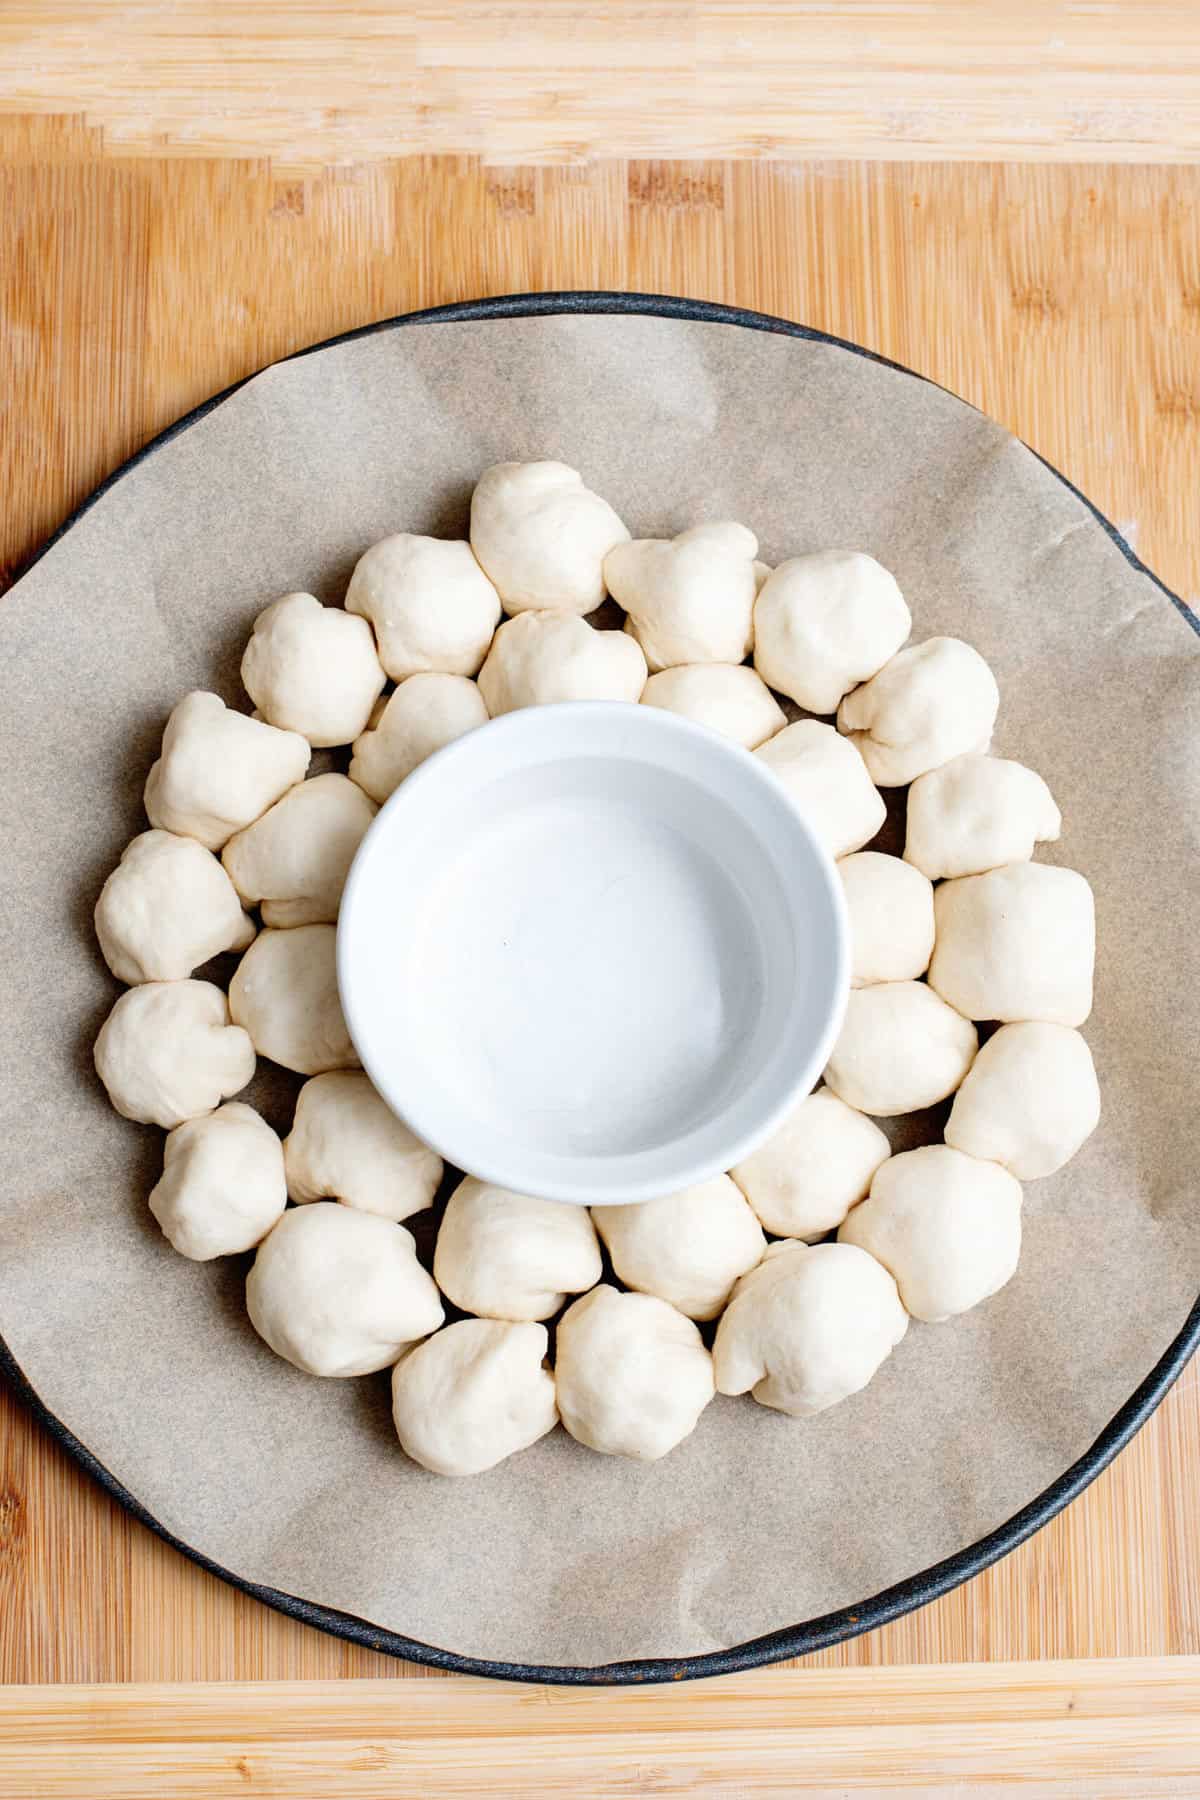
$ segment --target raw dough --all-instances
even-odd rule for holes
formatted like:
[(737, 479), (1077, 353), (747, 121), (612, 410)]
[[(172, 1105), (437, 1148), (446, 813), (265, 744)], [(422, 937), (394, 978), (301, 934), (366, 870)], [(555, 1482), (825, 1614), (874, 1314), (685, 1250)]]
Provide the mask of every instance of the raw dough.
[(558, 1323), (556, 1345), (556, 1381), (558, 1405), (563, 1424), (574, 1438), (598, 1452), (653, 1462), (666, 1454), (691, 1433), (714, 1392), (712, 1361), (695, 1324), (665, 1302), (649, 1295), (621, 1292), (604, 1283), (570, 1306)]
[(779, 565), (760, 592), (754, 611), (755, 667), (766, 682), (812, 713), (832, 714), (851, 687), (874, 676), (908, 639), (912, 617), (894, 576), (870, 556), (860, 552), (823, 552), (796, 557)]
[(925, 1322), (938, 1322), (966, 1311), (1000, 1290), (1015, 1272), (1020, 1254), (1022, 1190), (1018, 1181), (1000, 1165), (975, 1159), (945, 1145), (930, 1145), (892, 1157), (875, 1176), (869, 1197), (853, 1210), (840, 1229), (839, 1242), (860, 1246), (892, 1272), (908, 1313)]
[(316, 747), (347, 744), (362, 731), (384, 684), (384, 672), (376, 655), (370, 625), (339, 608), (327, 607), (309, 593), (291, 593), (272, 603), (258, 615), (240, 665), (243, 683), (263, 718), (272, 725), (302, 734)]
[(848, 1244), (828, 1243), (812, 1247), (783, 1241), (772, 1245), (763, 1262), (740, 1281), (714, 1337), (713, 1360), (717, 1391), (733, 1396), (751, 1392), (757, 1402), (796, 1417), (815, 1415), (864, 1388), (906, 1332), (908, 1319), (892, 1276), (869, 1254)]
[(333, 1198), (352, 1208), (399, 1221), (431, 1206), (443, 1175), (442, 1158), (419, 1141), (394, 1114), (361, 1071), (339, 1070), (317, 1075), (304, 1084), (297, 1099), (292, 1129), (284, 1144), (288, 1192), (297, 1203)]
[(585, 1207), (519, 1195), (468, 1176), (452, 1193), (440, 1224), (433, 1270), (439, 1287), (457, 1308), (480, 1316), (520, 1322), (548, 1319), (562, 1307), (567, 1294), (583, 1292), (599, 1281), (603, 1266), (595, 1229)]
[(417, 1260), (413, 1237), (401, 1224), (327, 1202), (288, 1210), (261, 1244), (246, 1282), (247, 1306), (252, 1325), (272, 1350), (301, 1370), (317, 1376), (344, 1377), (363, 1375), (393, 1364), (405, 1346), (437, 1330), (445, 1316), (434, 1282)]
[(1052, 1023), (1024, 1022), (1003, 1025), (982, 1048), (956, 1097), (945, 1131), (946, 1143), (972, 1156), (1000, 1163), (1022, 1182), (1052, 1174), (1069, 1161), (1100, 1122), (1100, 1094), (1089, 1046), (1076, 1030)]
[(1014, 761), (969, 752), (916, 779), (908, 793), (905, 859), (933, 880), (977, 874), (1009, 863), (1031, 860), (1036, 842), (1058, 840), (1062, 817), (1045, 782), (1035, 772)]
[(999, 706), (999, 691), (990, 667), (972, 646), (952, 637), (937, 637), (900, 651), (869, 681), (847, 694), (838, 711), (838, 727), (858, 745), (874, 782), (883, 787), (904, 785), (964, 752), (980, 752), (988, 749)]
[(1091, 887), (1082, 875), (1070, 869), (1024, 862), (940, 884), (935, 893), (937, 940), (929, 972), (930, 985), (967, 1018), (1007, 1022), (1037, 1020), (1075, 1027), (1083, 1023), (1091, 1011), (1095, 939), (1094, 902)]
[(290, 787), (303, 778), (312, 753), (307, 738), (228, 710), (217, 695), (196, 690), (183, 698), (172, 711), (164, 733), (161, 756), (152, 766), (145, 788), (145, 808), (152, 826), (195, 838), (212, 850), (219, 850), (234, 832), (253, 822)]
[(95, 1067), (117, 1112), (130, 1119), (169, 1128), (213, 1111), (223, 1099), (247, 1086), (255, 1070), (255, 1049), (248, 1034), (231, 1021), (224, 992), (209, 982), (190, 980), (151, 982), (129, 989), (117, 1000), (100, 1031), (94, 1047)]
[(916, 978), (927, 970), (935, 940), (933, 885), (921, 872), (894, 856), (866, 850), (843, 858), (838, 864), (849, 914), (853, 987)]
[(757, 539), (746, 527), (729, 521), (694, 526), (670, 540), (647, 539), (619, 544), (605, 557), (604, 577), (611, 594), (629, 615), (629, 626), (644, 650), (650, 671), (702, 663), (740, 664), (752, 645)]
[(179, 1253), (199, 1262), (252, 1249), (267, 1235), (285, 1209), (287, 1197), (282, 1146), (276, 1133), (252, 1107), (236, 1101), (225, 1103), (214, 1112), (178, 1125), (165, 1139), (163, 1175), (149, 1196), (149, 1207), (168, 1240)]
[(554, 1376), (545, 1365), (549, 1335), (542, 1324), (468, 1319), (450, 1324), (402, 1356), (392, 1375), (393, 1418), (402, 1448), (410, 1458), (431, 1471), (450, 1477), (483, 1473), (552, 1431), (558, 1420)]
[(626, 1287), (662, 1298), (691, 1319), (711, 1321), (721, 1312), (737, 1279), (758, 1263), (767, 1247), (762, 1228), (736, 1184), (725, 1174), (677, 1193), (647, 1203), (594, 1207), (591, 1214), (610, 1255), (615, 1273)]
[(641, 696), (642, 704), (664, 709), (705, 725), (751, 750), (760, 746), (784, 727), (787, 718), (769, 690), (753, 669), (738, 665), (710, 663), (674, 667), (650, 676)]
[(422, 761), (460, 736), (488, 722), (488, 711), (476, 682), (458, 674), (424, 673), (410, 676), (392, 693), (375, 725), (356, 739), (348, 775), (372, 798), (381, 804)]
[(388, 676), (397, 683), (416, 673), (437, 672), (471, 677), (478, 672), (502, 614), (499, 596), (466, 542), (404, 533), (388, 537), (368, 549), (355, 566), (345, 597), (346, 611), (369, 619), (374, 627), (379, 659)]
[(235, 1023), (245, 1028), (259, 1053), (296, 1072), (311, 1075), (330, 1069), (357, 1067), (358, 1061), (345, 1024), (338, 993), (335, 962), (336, 928), (330, 924), (314, 924), (287, 930), (265, 929), (243, 957), (230, 983), (229, 1010)]
[(256, 926), (245, 912), (227, 875), (211, 852), (194, 839), (152, 829), (131, 840), (101, 891), (94, 914), (97, 937), (107, 964), (117, 978), (131, 985), (148, 982), (182, 980), (213, 956), (229, 950), (244, 950), (254, 938)]
[(834, 859), (861, 848), (878, 832), (886, 819), (886, 807), (856, 747), (829, 725), (807, 719), (789, 725), (755, 752), (782, 782)]
[(483, 472), (471, 501), (470, 538), (473, 552), (498, 591), (507, 613), (552, 609), (583, 615), (597, 608), (605, 597), (603, 565), (606, 554), (630, 535), (610, 505), (586, 487), (579, 472), (556, 461), (497, 464)]
[(921, 981), (899, 981), (855, 989), (850, 994), (844, 1023), (825, 1072), (826, 1084), (849, 1105), (873, 1116), (886, 1117), (915, 1111), (943, 1100), (959, 1086), (975, 1057), (978, 1041), (975, 1027)]
[(615, 630), (597, 630), (571, 613), (557, 612), (524, 613), (500, 627), (479, 677), (479, 687), (491, 718), (528, 706), (578, 700), (638, 701), (646, 684), (647, 672), (643, 651), (632, 637)]
[(299, 783), (253, 824), (235, 835), (222, 851), (222, 861), (240, 896), (249, 904), (260, 902), (264, 925), (283, 928), (336, 921), (342, 891), (351, 862), (377, 809), (370, 799), (345, 775), (329, 772)]
[(878, 1125), (840, 1099), (826, 1086), (800, 1100), (779, 1131), (732, 1170), (732, 1176), (767, 1232), (784, 1237), (815, 1238), (838, 1226), (852, 1207), (866, 1196), (874, 1173), (890, 1155), (890, 1142)]

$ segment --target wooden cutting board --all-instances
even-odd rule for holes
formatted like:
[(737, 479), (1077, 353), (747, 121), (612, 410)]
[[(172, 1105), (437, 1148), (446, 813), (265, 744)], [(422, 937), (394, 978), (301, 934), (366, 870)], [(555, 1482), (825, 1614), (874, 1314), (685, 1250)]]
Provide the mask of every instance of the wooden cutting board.
[[(1001, 419), (1082, 486), (1172, 587), (1194, 600), (1200, 588), (1200, 169), (627, 162), (515, 169), (428, 157), (284, 178), (262, 160), (128, 159), (75, 119), (0, 118), (0, 586), (95, 483), (162, 426), (227, 383), (328, 334), (418, 306), (510, 290), (597, 287), (667, 291), (774, 311), (849, 337), (921, 370)], [(102, 1496), (5, 1395), (0, 1404), (0, 1680), (45, 1683), (421, 1676), (411, 1669), (279, 1617), (183, 1561)], [(810, 1660), (833, 1667), (1200, 1652), (1200, 1378), (1192, 1368), (1137, 1440), (1075, 1506), (1008, 1560), (930, 1608)], [(530, 1731), (569, 1705), (594, 1708), (589, 1729), (625, 1729), (629, 1702), (614, 1696), (505, 1696), (512, 1723), (477, 1727), (477, 1687), (436, 1679), (438, 1694), (462, 1693), (461, 1731)], [(817, 1792), (786, 1780), (788, 1743), (740, 1736), (705, 1792)], [(0, 1757), (0, 1794), (116, 1793), (81, 1758), (26, 1791), (19, 1761)], [(893, 1746), (923, 1742), (938, 1705), (927, 1683), (916, 1712), (899, 1710), (894, 1682), (851, 1703), (904, 1726)], [(687, 1791), (686, 1739), (674, 1739), (675, 1786), (629, 1747), (621, 1791)], [(108, 1717), (116, 1699), (68, 1699), (38, 1725), (50, 1738)], [(1111, 1718), (1159, 1732), (1127, 1671), (1112, 1676)], [(1200, 1792), (1175, 1750), (1158, 1771), (1176, 1787), (1077, 1785), (1075, 1793)], [(994, 1769), (1016, 1768), (1032, 1727), (1019, 1707), (994, 1745)], [(1020, 1679), (1067, 1715), (1076, 1674), (1049, 1670)], [(764, 1671), (727, 1691), (802, 1701), (794, 1678)], [(601, 1791), (599, 1765), (578, 1761), (546, 1792)], [(0, 1743), (20, 1743), (25, 1703), (0, 1715)], [(168, 1729), (184, 1740), (202, 1730), (184, 1698)], [(703, 1736), (708, 1705), (691, 1689), (682, 1721)], [(152, 1772), (134, 1792), (218, 1793), (221, 1786), (154, 1787)], [(878, 1791), (885, 1762), (867, 1762), (856, 1792)], [(224, 1720), (235, 1737), (248, 1702), (230, 1695)], [(289, 1750), (261, 1791), (285, 1794)], [(336, 1785), (322, 1792), (395, 1792), (396, 1785)], [(1047, 1751), (1039, 1792), (1061, 1792)], [(383, 1724), (354, 1715), (368, 1746)], [(128, 1741), (144, 1744), (144, 1708)], [(453, 1710), (437, 1729), (455, 1737)]]

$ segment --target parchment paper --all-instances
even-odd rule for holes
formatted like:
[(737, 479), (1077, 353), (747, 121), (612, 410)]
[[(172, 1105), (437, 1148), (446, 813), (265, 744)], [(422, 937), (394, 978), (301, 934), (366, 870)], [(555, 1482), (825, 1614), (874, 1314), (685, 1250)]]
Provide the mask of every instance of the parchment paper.
[[(1078, 498), (1005, 432), (937, 388), (832, 346), (721, 325), (641, 317), (557, 317), (397, 328), (270, 369), (127, 473), (0, 604), (0, 754), (4, 799), (0, 959), (7, 994), (0, 1043), (0, 1331), (41, 1398), (170, 1532), (236, 1574), (463, 1654), (558, 1665), (702, 1653), (860, 1602), (998, 1527), (1079, 1457), (1168, 1346), (1200, 1288), (1200, 1120), (1194, 1076), (1200, 1014), (1195, 920), (1200, 642), (1160, 589), (1130, 566)], [(766, 560), (834, 545), (867, 549), (895, 572), (913, 608), (916, 636), (961, 633), (988, 657), (1003, 693), (995, 746), (1047, 776), (1066, 820), (1050, 859), (1084, 870), (1096, 888), (1100, 945), (1096, 1009), (1087, 1029), (1104, 1091), (1103, 1125), (1067, 1171), (1028, 1187), (1020, 1273), (1001, 1295), (956, 1323), (913, 1327), (867, 1391), (809, 1423), (719, 1398), (683, 1447), (649, 1468), (588, 1453), (560, 1431), (489, 1475), (453, 1483), (420, 1471), (397, 1451), (387, 1414), (387, 1377), (326, 1383), (299, 1375), (260, 1344), (242, 1316), (243, 1258), (196, 1266), (169, 1250), (145, 1209), (163, 1138), (114, 1115), (91, 1069), (91, 1041), (116, 992), (91, 938), (91, 905), (128, 836), (141, 829), (140, 790), (169, 708), (191, 686), (212, 686), (242, 705), (236, 663), (254, 613), (289, 588), (336, 600), (361, 549), (392, 530), (462, 532), (472, 480), (492, 460), (542, 456), (574, 463), (639, 534), (665, 534), (707, 517), (734, 516), (757, 530)], [(277, 1082), (265, 1104), (286, 1126), (289, 1083)]]

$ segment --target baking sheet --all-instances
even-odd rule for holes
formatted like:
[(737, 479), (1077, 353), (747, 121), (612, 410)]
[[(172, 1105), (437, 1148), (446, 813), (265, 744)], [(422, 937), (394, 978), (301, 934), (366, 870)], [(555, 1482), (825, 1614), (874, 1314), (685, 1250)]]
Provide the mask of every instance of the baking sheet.
[[(1200, 643), (1160, 589), (1132, 568), (1081, 501), (1008, 434), (937, 388), (830, 344), (670, 318), (564, 316), (408, 326), (344, 343), (269, 370), (133, 467), (45, 555), (0, 606), (0, 754), (4, 799), (0, 943), (6, 998), (0, 1045), (0, 1332), (42, 1400), (169, 1532), (236, 1575), (467, 1656), (558, 1665), (700, 1655), (863, 1601), (993, 1531), (1080, 1457), (1177, 1335), (1200, 1287), (1200, 1120), (1193, 1096), (1200, 989), (1192, 918), (1200, 816)], [(867, 549), (894, 570), (913, 608), (916, 635), (962, 634), (991, 661), (1003, 694), (995, 747), (1046, 774), (1065, 817), (1049, 859), (1083, 869), (1097, 890), (1097, 1007), (1087, 1028), (1106, 1100), (1102, 1126), (1068, 1170), (1028, 1188), (1020, 1273), (1002, 1294), (962, 1320), (911, 1330), (867, 1391), (813, 1421), (790, 1421), (743, 1400), (717, 1399), (683, 1447), (650, 1468), (593, 1455), (559, 1432), (487, 1476), (449, 1483), (413, 1467), (395, 1448), (385, 1377), (318, 1383), (272, 1357), (244, 1320), (244, 1258), (196, 1266), (170, 1252), (144, 1206), (160, 1165), (162, 1134), (116, 1117), (91, 1070), (91, 1042), (117, 991), (94, 946), (89, 915), (102, 880), (142, 821), (140, 791), (168, 710), (189, 686), (210, 686), (243, 706), (236, 666), (252, 617), (269, 598), (297, 588), (337, 601), (361, 548), (392, 530), (462, 532), (472, 480), (489, 461), (542, 456), (571, 461), (642, 536), (724, 514), (755, 528), (766, 560), (833, 546)], [(297, 1083), (266, 1071), (256, 1096), (282, 1127)]]

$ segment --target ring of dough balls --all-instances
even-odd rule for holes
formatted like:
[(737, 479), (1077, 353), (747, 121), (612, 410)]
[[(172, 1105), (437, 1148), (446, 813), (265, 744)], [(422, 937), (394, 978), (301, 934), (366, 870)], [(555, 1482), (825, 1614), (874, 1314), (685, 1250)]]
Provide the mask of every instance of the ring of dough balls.
[(466, 1319), (450, 1324), (402, 1355), (392, 1374), (393, 1419), (401, 1446), (411, 1460), (445, 1477), (479, 1474), (536, 1442), (554, 1428), (558, 1420), (554, 1377), (546, 1365), (548, 1334), (543, 1324)]
[(163, 1174), (149, 1196), (149, 1208), (174, 1250), (191, 1259), (203, 1261), (252, 1249), (264, 1238), (284, 1212), (287, 1197), (282, 1146), (276, 1133), (252, 1107), (234, 1100), (207, 1115), (178, 1125), (165, 1139)]
[(850, 930), (852, 987), (919, 978), (927, 970), (935, 941), (934, 891), (931, 883), (921, 872), (897, 857), (864, 850), (841, 859), (837, 865), (845, 897)]
[(260, 1246), (246, 1282), (247, 1307), (253, 1327), (276, 1354), (307, 1373), (328, 1378), (365, 1375), (393, 1364), (407, 1345), (437, 1330), (445, 1316), (435, 1284), (417, 1259), (414, 1240), (403, 1225), (327, 1202), (287, 1210)]
[(341, 608), (326, 607), (310, 593), (291, 593), (272, 603), (258, 614), (240, 665), (243, 684), (263, 719), (273, 726), (300, 733), (316, 748), (347, 744), (362, 731), (385, 680), (369, 624)]
[(366, 551), (355, 566), (345, 596), (346, 612), (361, 615), (373, 625), (379, 659), (388, 677), (398, 683), (417, 673), (438, 672), (471, 678), (480, 668), (501, 616), (500, 597), (466, 542), (402, 533), (385, 538)]
[(446, 673), (422, 673), (408, 676), (390, 697), (374, 726), (356, 738), (348, 776), (381, 805), (422, 761), (460, 736), (488, 722), (488, 711), (478, 685), (464, 676)]
[(873, 1117), (888, 1117), (916, 1111), (942, 1101), (960, 1085), (975, 1057), (979, 1040), (974, 1026), (922, 981), (889, 982), (850, 991), (844, 1023), (824, 1073), (827, 1086), (847, 1104)]
[(187, 979), (193, 970), (221, 952), (247, 949), (257, 929), (245, 911), (230, 879), (211, 851), (194, 839), (152, 829), (132, 839), (109, 876), (95, 905), (94, 923), (101, 950), (112, 973), (127, 985)]
[(914, 780), (908, 794), (905, 860), (933, 880), (974, 875), (1011, 863), (1031, 860), (1036, 842), (1058, 840), (1062, 817), (1044, 780), (1033, 771), (1014, 761), (968, 752)]
[(856, 747), (829, 725), (807, 719), (788, 726), (754, 752), (777, 776), (835, 861), (863, 847), (879, 830), (886, 819), (886, 807)]
[(623, 1293), (603, 1283), (572, 1304), (559, 1320), (556, 1338), (556, 1389), (560, 1417), (569, 1434), (598, 1453), (657, 1461), (689, 1436), (715, 1392), (711, 1357), (695, 1324), (659, 1298), (638, 1293)]
[(717, 1317), (726, 1304), (735, 1282), (761, 1260), (767, 1246), (762, 1228), (742, 1193), (728, 1175), (720, 1175), (678, 1193), (640, 1204), (593, 1207), (592, 1216), (619, 1279), (628, 1288), (663, 1299), (689, 1318), (704, 1322)]
[(440, 1289), (459, 1309), (479, 1316), (517, 1322), (545, 1320), (558, 1311), (569, 1294), (582, 1292), (596, 1285), (603, 1269), (595, 1228), (586, 1208), (521, 1195), (468, 1177), (452, 1192), (440, 1224), (434, 1258), (434, 1275)]
[(875, 1172), (891, 1154), (889, 1139), (875, 1122), (846, 1103), (826, 1086), (800, 1100), (778, 1131), (730, 1172), (766, 1231), (779, 1236), (803, 1239), (819, 1237), (840, 1225), (850, 1209), (866, 1196)]
[(595, 610), (605, 598), (604, 559), (614, 546), (627, 540), (630, 535), (610, 504), (586, 487), (579, 472), (558, 461), (498, 464), (484, 471), (473, 493), (470, 512), (470, 544), (477, 559), (495, 587), (508, 614), (555, 609), (581, 616)]
[(222, 853), (222, 862), (240, 897), (249, 904), (260, 903), (265, 926), (283, 928), (335, 922), (350, 865), (377, 809), (361, 788), (342, 774), (328, 772), (298, 783), (259, 819), (229, 840)]
[(934, 892), (937, 939), (929, 970), (929, 983), (947, 1002), (970, 1019), (1006, 1022), (1041, 1021), (1077, 1028), (1091, 1012), (1095, 946), (1094, 898), (1088, 881), (1075, 870), (1023, 861), (985, 873), (942, 882)]
[(311, 1076), (335, 1068), (358, 1067), (358, 1060), (344, 1020), (338, 992), (335, 955), (336, 931), (332, 924), (312, 924), (290, 930), (264, 929), (242, 958), (229, 986), (229, 1011), (235, 1023), (242, 1026), (260, 1054), (295, 1072)]
[(1101, 1100), (1092, 1057), (1086, 1041), (1076, 1030), (1052, 1023), (1022, 1022), (1003, 1025), (983, 1046), (957, 1094), (945, 1130), (945, 1143), (974, 1157), (1000, 1163), (1022, 1182), (1053, 1174), (1074, 1156), (1099, 1123)]
[(893, 1274), (906, 1310), (914, 1317), (932, 1323), (963, 1313), (999, 1291), (1015, 1273), (1020, 1253), (1022, 1192), (1019, 1181), (997, 1164), (979, 1161), (941, 1143), (892, 1156), (875, 1175), (868, 1198), (853, 1210), (839, 1230), (838, 1241), (865, 1250)]
[(911, 629), (910, 611), (892, 574), (870, 556), (856, 552), (822, 552), (794, 558), (780, 564), (761, 588), (754, 610), (754, 665), (766, 683), (812, 713), (833, 714), (850, 689), (877, 674), (907, 640)]
[(640, 644), (651, 672), (693, 663), (741, 664), (753, 642), (753, 615), (757, 586), (755, 570), (757, 539), (747, 528), (729, 520), (696, 526), (671, 539), (646, 539), (623, 543), (608, 552), (603, 571), (609, 591), (628, 616), (628, 627)]
[(500, 627), (479, 676), (479, 688), (491, 718), (530, 706), (579, 700), (638, 701), (647, 682), (646, 660), (636, 640), (621, 631), (594, 629), (586, 620), (564, 611), (523, 612)]
[(740, 665), (709, 663), (673, 667), (650, 676), (642, 693), (641, 703), (671, 712), (704, 725), (753, 751), (785, 727), (786, 717), (768, 688), (754, 670)]
[(431, 1206), (443, 1176), (443, 1160), (415, 1137), (386, 1104), (362, 1071), (336, 1070), (314, 1076), (303, 1085), (297, 1099), (292, 1129), (283, 1144), (288, 1194), (299, 1204), (330, 1198), (350, 1207), (398, 1222)]
[(892, 1275), (870, 1255), (848, 1244), (826, 1243), (811, 1247), (785, 1241), (773, 1244), (761, 1264), (740, 1281), (718, 1327), (712, 1352), (717, 1391), (731, 1396), (751, 1392), (755, 1401), (795, 1417), (812, 1416), (864, 1389), (906, 1332), (908, 1319)]
[(903, 786), (962, 753), (987, 751), (999, 706), (999, 691), (991, 669), (975, 649), (957, 638), (937, 637), (898, 652), (873, 678), (850, 692), (839, 706), (837, 724), (860, 749), (873, 780), (881, 787)]
[(307, 738), (229, 710), (216, 694), (194, 691), (183, 698), (172, 711), (164, 733), (160, 757), (151, 768), (145, 787), (145, 809), (152, 826), (196, 839), (212, 850), (219, 850), (233, 834), (253, 822), (304, 776), (312, 753)]
[(210, 983), (191, 979), (171, 982), (149, 982), (130, 989), (119, 997), (99, 1032), (94, 1049), (95, 1067), (117, 1112), (130, 1119), (171, 1129), (190, 1119), (212, 1112), (222, 1101), (245, 1087), (254, 1074), (256, 1058), (252, 1038), (231, 1019), (225, 993)]

